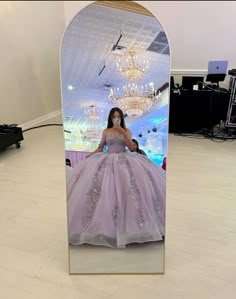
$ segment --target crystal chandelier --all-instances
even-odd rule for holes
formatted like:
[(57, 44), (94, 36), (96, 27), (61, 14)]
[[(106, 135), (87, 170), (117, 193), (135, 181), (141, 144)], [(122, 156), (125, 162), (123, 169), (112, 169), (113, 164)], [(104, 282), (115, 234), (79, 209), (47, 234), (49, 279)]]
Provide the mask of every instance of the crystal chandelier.
[(101, 140), (102, 131), (97, 128), (99, 127), (88, 127), (90, 128), (86, 128), (88, 129), (84, 131), (81, 131), (82, 137), (85, 139), (87, 139), (94, 142), (97, 142)]
[(117, 69), (127, 80), (132, 81), (136, 81), (139, 79), (148, 72), (150, 68), (149, 63), (146, 59), (142, 63), (142, 67), (139, 63), (138, 60), (138, 56), (137, 56), (135, 51), (133, 50), (131, 50), (128, 52), (129, 56), (125, 62), (121, 62), (119, 58), (119, 62), (116, 63)]
[(95, 121), (100, 119), (101, 118), (100, 113), (103, 113), (103, 110), (96, 107), (98, 106), (95, 105), (90, 105), (87, 110), (86, 108), (84, 111), (84, 115), (88, 117), (90, 120), (94, 120)]
[(101, 113), (103, 113), (103, 110), (96, 107), (96, 105), (90, 105), (88, 109), (84, 110), (84, 115), (88, 117), (89, 123), (86, 129), (85, 130), (81, 130), (81, 134), (84, 139), (88, 139), (88, 140), (96, 142), (100, 140), (101, 138), (102, 131), (101, 130), (98, 123), (99, 120), (102, 119)]
[(123, 95), (119, 88), (114, 88), (110, 90), (109, 99), (109, 103), (117, 105), (124, 112), (129, 116), (138, 117), (142, 115), (146, 111), (150, 110), (154, 103), (158, 100), (159, 96), (156, 94), (153, 82), (145, 85), (138, 85), (134, 83), (123, 86)]

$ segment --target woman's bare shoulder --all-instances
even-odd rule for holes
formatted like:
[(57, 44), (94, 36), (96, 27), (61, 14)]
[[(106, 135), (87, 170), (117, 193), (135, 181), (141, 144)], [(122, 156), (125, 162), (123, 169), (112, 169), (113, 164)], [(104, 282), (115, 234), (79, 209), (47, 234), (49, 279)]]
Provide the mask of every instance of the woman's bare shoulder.
[(105, 135), (109, 132), (109, 128), (107, 128), (103, 130), (103, 134)]

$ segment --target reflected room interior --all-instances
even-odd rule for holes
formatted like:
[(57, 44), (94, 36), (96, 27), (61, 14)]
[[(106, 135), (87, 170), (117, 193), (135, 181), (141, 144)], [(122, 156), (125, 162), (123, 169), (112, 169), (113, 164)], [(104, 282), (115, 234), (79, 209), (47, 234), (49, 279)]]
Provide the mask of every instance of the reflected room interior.
[[(119, 107), (123, 111), (126, 125), (130, 130), (133, 138), (138, 142), (140, 148), (151, 161), (161, 168), (165, 169), (164, 165), (167, 160), (169, 99), (170, 57), (169, 46), (166, 35), (159, 21), (148, 11), (140, 5), (127, 1), (123, 8), (113, 4), (110, 1), (98, 2), (91, 4), (77, 14), (69, 25), (63, 37), (61, 48), (61, 77), (63, 105), (66, 174), (68, 179), (73, 168), (84, 160), (88, 154), (94, 151), (99, 146), (103, 131), (107, 126), (107, 120), (109, 112), (113, 107)], [(86, 244), (77, 245), (69, 244), (69, 265), (71, 274), (86, 273), (164, 273), (164, 262), (165, 256), (163, 239), (155, 242), (135, 243), (127, 244), (125, 248), (111, 248), (104, 246), (97, 246)], [(108, 150), (105, 146), (103, 151)]]

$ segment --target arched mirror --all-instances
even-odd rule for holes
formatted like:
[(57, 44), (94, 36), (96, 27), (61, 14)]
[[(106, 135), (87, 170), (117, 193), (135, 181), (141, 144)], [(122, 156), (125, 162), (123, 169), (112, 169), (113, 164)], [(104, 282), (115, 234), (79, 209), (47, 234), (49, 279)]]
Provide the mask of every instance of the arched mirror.
[(67, 200), (68, 234), (70, 273), (164, 273), (165, 241), (166, 171), (168, 131), (170, 62), (169, 46), (166, 34), (158, 20), (144, 7), (132, 1), (98, 1), (89, 5), (77, 14), (66, 29), (61, 46), (61, 77), (63, 108), (66, 171), (67, 179)]

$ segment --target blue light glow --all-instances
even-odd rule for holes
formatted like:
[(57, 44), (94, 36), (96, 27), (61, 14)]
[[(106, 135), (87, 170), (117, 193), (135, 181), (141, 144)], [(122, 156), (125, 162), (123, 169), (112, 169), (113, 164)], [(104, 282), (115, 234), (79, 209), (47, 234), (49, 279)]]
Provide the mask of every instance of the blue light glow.
[(168, 118), (166, 117), (159, 117), (155, 118), (150, 118), (149, 121), (154, 124), (156, 125), (161, 123), (162, 122), (166, 121)]

